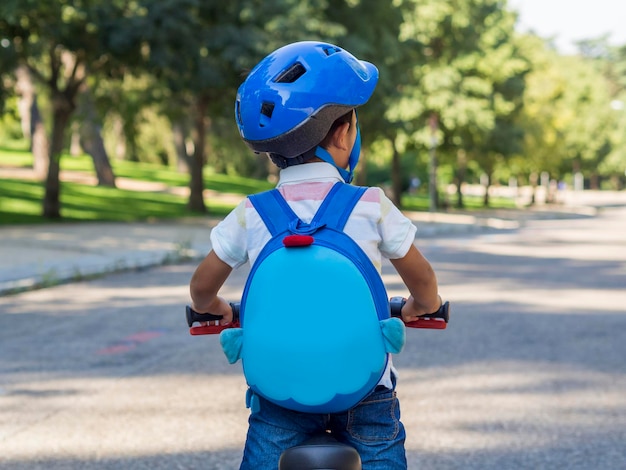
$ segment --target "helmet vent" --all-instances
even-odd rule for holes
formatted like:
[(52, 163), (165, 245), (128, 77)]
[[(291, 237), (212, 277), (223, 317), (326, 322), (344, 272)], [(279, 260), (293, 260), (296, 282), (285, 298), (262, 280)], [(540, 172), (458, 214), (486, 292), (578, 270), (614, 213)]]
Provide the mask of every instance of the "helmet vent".
[(269, 118), (271, 118), (275, 106), (274, 103), (268, 102), (263, 102), (261, 110), (261, 113)]
[(333, 54), (341, 51), (341, 49), (337, 47), (325, 47), (323, 49), (327, 56), (329, 56)]
[(305, 73), (306, 69), (300, 62), (296, 62), (287, 68), (282, 71), (273, 81), (276, 83), (293, 83)]
[(239, 124), (240, 125), (242, 125), (243, 124), (241, 114), (241, 106), (240, 100), (237, 100), (236, 103), (236, 117)]
[(261, 108), (261, 114), (259, 123), (262, 128), (270, 124), (270, 120), (272, 116), (275, 107), (274, 103), (268, 102), (263, 102)]

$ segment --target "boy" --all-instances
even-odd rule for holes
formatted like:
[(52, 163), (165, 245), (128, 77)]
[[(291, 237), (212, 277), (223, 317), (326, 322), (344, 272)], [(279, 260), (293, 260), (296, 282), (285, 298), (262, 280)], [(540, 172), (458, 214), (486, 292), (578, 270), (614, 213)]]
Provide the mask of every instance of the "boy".
[[(378, 70), (371, 64), (357, 59), (350, 53), (334, 45), (318, 42), (299, 42), (282, 47), (265, 58), (254, 68), (239, 89), (235, 109), (237, 124), (244, 140), (256, 153), (266, 153), (281, 170), (277, 188), (293, 210), (305, 223), (310, 222), (324, 198), (334, 184), (350, 183), (360, 152), (360, 136), (356, 108), (369, 100), (378, 80)], [(386, 369), (374, 391), (353, 408), (343, 413), (329, 414), (303, 413), (282, 408), (260, 397), (260, 408), (250, 413), (248, 434), (241, 469), (276, 469), (280, 454), (287, 448), (300, 444), (316, 432), (330, 430), (337, 439), (356, 448), (360, 455), (365, 470), (407, 469), (404, 445), (405, 435), (395, 391), (396, 375), (390, 360)], [(353, 210), (344, 230), (365, 251), (380, 273), (383, 257), (389, 258), (411, 294), (401, 312), (404, 322), (414, 321), (421, 315), (437, 311), (441, 304), (435, 275), (430, 265), (413, 244), (416, 228), (390, 201), (379, 188), (368, 188)], [(224, 316), (220, 324), (230, 324), (233, 313), (228, 303), (217, 294), (233, 269), (249, 261), (252, 265), (271, 236), (251, 203), (245, 200), (224, 219), (211, 233), (212, 250), (196, 269), (190, 284), (192, 307), (195, 311)], [(297, 282), (298, 273), (277, 273), (277, 295), (292, 282)]]

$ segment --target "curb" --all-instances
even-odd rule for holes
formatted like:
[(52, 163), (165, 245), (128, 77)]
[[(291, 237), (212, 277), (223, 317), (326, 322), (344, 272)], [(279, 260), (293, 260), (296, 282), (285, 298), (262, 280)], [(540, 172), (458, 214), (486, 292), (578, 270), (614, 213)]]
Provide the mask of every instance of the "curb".
[(0, 281), (0, 297), (66, 284), (90, 280), (116, 273), (139, 271), (159, 266), (174, 265), (192, 261), (200, 261), (205, 255), (194, 250), (187, 250), (183, 253), (176, 251), (148, 254), (134, 258), (124, 257), (105, 264), (82, 266), (77, 265), (53, 267), (43, 272), (35, 273), (29, 276), (13, 280)]
[[(210, 249), (209, 234), (217, 220), (182, 219), (172, 223), (141, 223), (129, 224), (111, 223), (58, 226), (22, 227), (7, 227), (0, 252), (5, 249), (5, 267), (0, 262), (0, 297), (69, 283), (84, 281), (114, 273), (143, 270), (153, 267), (201, 260)], [(433, 213), (404, 211), (405, 215), (418, 227), (416, 239), (467, 234), (478, 234), (490, 231), (508, 231), (520, 229), (528, 219), (583, 217), (598, 215), (594, 207), (578, 207), (549, 211), (536, 211), (525, 213), (520, 218), (520, 213), (508, 214), (510, 218), (493, 217), (488, 214), (459, 214), (439, 212)]]

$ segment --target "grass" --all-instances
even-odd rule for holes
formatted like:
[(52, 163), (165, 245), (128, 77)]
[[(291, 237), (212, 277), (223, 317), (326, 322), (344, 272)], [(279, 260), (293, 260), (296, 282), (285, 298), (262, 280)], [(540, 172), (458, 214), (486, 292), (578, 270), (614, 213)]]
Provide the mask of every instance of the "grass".
[[(165, 192), (134, 191), (67, 182), (61, 182), (61, 206), (62, 222), (93, 221), (121, 221), (126, 222), (177, 218), (202, 215), (191, 213), (187, 207), (188, 198)], [(0, 225), (30, 224), (51, 222), (41, 217), (44, 188), (41, 182), (0, 178)], [(161, 165), (113, 160), (114, 174), (118, 177), (181, 187), (188, 186), (189, 175)], [(218, 192), (245, 195), (271, 188), (271, 183), (248, 178), (218, 174), (207, 168), (204, 173), (204, 188)], [(26, 149), (17, 147), (7, 148), (0, 147), (0, 167), (31, 168), (33, 155)], [(93, 164), (89, 156), (72, 157), (67, 155), (61, 158), (61, 169), (93, 174)], [(427, 194), (403, 195), (403, 209), (414, 211), (429, 211), (429, 202)], [(223, 217), (235, 206), (215, 198), (209, 198), (204, 201), (211, 216)], [(484, 210), (481, 197), (464, 196), (465, 210)], [(490, 209), (515, 207), (514, 201), (502, 198), (491, 198)]]
[[(495, 197), (490, 197), (488, 209), (483, 206), (483, 196), (478, 196), (464, 195), (463, 198), (464, 206), (463, 211), (482, 211), (492, 209), (516, 209), (517, 207), (515, 201), (509, 198)], [(404, 195), (402, 198), (403, 209), (413, 211), (428, 211), (430, 202), (427, 194), (420, 194), (416, 195)], [(450, 210), (457, 210), (454, 206), (455, 200), (451, 204)]]
[[(171, 186), (187, 186), (189, 181), (189, 175), (161, 165), (154, 164), (115, 160), (110, 160), (116, 176), (144, 181), (161, 183)], [(217, 174), (207, 167), (204, 172), (205, 188), (221, 192), (228, 192), (240, 194), (250, 194), (272, 187), (269, 183), (249, 178)], [(32, 154), (26, 149), (4, 148), (0, 147), (0, 165), (21, 168), (32, 168)], [(61, 159), (61, 170), (78, 171), (94, 174), (92, 159), (85, 155), (74, 157), (65, 154)]]
[[(169, 219), (198, 215), (190, 212), (187, 208), (187, 198), (167, 193), (142, 192), (65, 182), (61, 184), (61, 211), (64, 222), (91, 221), (128, 221)], [(38, 182), (8, 179), (0, 179), (0, 225), (27, 224), (51, 222), (41, 217), (43, 195), (44, 191), (42, 184)], [(211, 215), (223, 216), (231, 210), (233, 205), (207, 201), (207, 209)]]
[[(191, 213), (187, 208), (188, 198), (164, 192), (135, 191), (66, 182), (61, 182), (61, 212), (64, 222), (89, 221), (120, 221), (127, 222), (143, 220), (168, 219), (202, 215)], [(44, 188), (41, 182), (5, 178), (0, 180), (0, 225), (27, 224), (51, 222), (41, 217)], [(188, 186), (189, 176), (163, 166), (132, 162), (112, 161), (116, 176), (151, 182), (163, 183), (169, 186)], [(207, 169), (205, 173), (205, 188), (220, 192), (225, 192), (244, 195), (267, 189), (272, 185), (264, 181), (258, 181), (253, 179), (216, 174)], [(0, 148), (0, 165), (7, 167), (27, 168), (31, 167), (32, 157), (29, 151), (21, 149), (12, 149)], [(93, 174), (93, 164), (88, 156), (75, 157), (65, 156), (61, 160), (61, 170), (81, 171)], [(208, 198), (205, 202), (210, 215), (221, 217), (225, 215), (234, 207), (233, 203), (222, 202), (218, 199)]]

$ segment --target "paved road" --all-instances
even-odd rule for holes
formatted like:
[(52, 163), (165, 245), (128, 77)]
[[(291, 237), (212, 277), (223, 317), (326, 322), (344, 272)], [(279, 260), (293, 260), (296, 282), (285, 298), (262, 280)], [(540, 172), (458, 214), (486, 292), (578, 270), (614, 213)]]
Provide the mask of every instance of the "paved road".
[[(399, 387), (411, 469), (625, 469), (626, 425), (626, 210), (623, 206), (603, 210), (598, 217), (579, 216), (557, 220), (529, 220), (519, 229), (426, 238), (417, 242), (438, 271), (442, 293), (454, 303), (453, 319), (447, 331), (409, 330), (407, 349), (394, 360), (401, 374)], [(89, 282), (71, 284), (0, 298), (0, 469), (237, 469), (248, 415), (243, 403), (245, 385), (238, 366), (228, 366), (215, 338), (188, 336), (181, 307), (187, 302), (187, 283), (194, 265), (182, 264), (111, 275)], [(240, 271), (229, 282), (224, 295), (236, 299), (246, 272)], [(387, 265), (385, 276), (391, 295), (405, 293)]]

